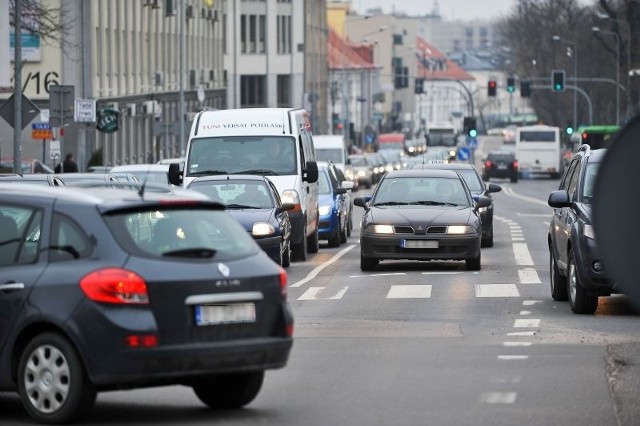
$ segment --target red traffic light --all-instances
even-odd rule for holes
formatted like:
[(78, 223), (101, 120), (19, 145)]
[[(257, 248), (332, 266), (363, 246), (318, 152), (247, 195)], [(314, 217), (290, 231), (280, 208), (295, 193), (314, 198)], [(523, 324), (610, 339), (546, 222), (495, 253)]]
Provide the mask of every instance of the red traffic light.
[(490, 97), (494, 97), (496, 96), (497, 82), (494, 80), (490, 80), (489, 79), (487, 89), (488, 87), (488, 96)]

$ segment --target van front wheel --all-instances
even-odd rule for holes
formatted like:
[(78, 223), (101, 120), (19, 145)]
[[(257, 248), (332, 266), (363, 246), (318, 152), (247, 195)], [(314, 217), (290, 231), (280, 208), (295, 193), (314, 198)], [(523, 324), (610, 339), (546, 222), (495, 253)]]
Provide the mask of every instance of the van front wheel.
[(308, 239), (306, 235), (306, 225), (303, 229), (302, 236), (300, 242), (292, 246), (292, 255), (296, 261), (307, 261), (307, 251), (308, 253), (307, 245)]

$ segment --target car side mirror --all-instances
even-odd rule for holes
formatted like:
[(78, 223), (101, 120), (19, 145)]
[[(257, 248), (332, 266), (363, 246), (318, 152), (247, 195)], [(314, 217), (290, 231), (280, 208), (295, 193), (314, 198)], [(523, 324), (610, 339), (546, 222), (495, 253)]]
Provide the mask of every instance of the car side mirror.
[(274, 214), (279, 214), (283, 212), (284, 211), (292, 210), (295, 209), (295, 204), (291, 203), (282, 203), (282, 205), (276, 208), (276, 213)]
[(552, 192), (551, 192), (548, 198), (548, 204), (550, 207), (557, 208), (570, 207), (572, 203), (571, 203), (568, 192), (565, 190), (557, 190)]
[(345, 194), (348, 192), (348, 189), (340, 187), (341, 188), (336, 188), (334, 191), (334, 195)]
[(319, 175), (318, 167), (316, 162), (314, 161), (307, 161), (305, 170), (303, 170), (303, 180), (307, 181), (309, 183), (313, 183), (317, 182)]
[(183, 177), (180, 166), (184, 163), (171, 163), (169, 166), (168, 177), (168, 181), (173, 185), (177, 186), (181, 186), (183, 182)]
[(353, 200), (354, 205), (360, 207), (365, 208), (363, 209), (368, 210), (368, 202), (370, 199), (370, 197), (358, 197)]
[(354, 188), (354, 183), (355, 182), (346, 180), (341, 182), (341, 187), (346, 189), (351, 190)]
[(490, 183), (487, 187), (487, 191), (490, 193), (494, 193), (502, 191), (502, 187), (499, 185), (492, 183)]

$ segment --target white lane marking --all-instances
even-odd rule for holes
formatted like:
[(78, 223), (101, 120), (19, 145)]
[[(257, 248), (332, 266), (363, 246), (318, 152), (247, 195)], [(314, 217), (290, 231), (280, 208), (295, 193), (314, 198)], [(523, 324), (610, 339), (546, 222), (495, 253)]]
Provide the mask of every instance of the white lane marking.
[(381, 273), (379, 274), (357, 275), (350, 275), (349, 278), (365, 278), (383, 276), (401, 276), (408, 275), (405, 273)]
[(524, 310), (520, 311), (519, 315), (531, 315), (532, 312), (527, 310)]
[(497, 384), (516, 384), (520, 383), (522, 379), (521, 376), (518, 375), (516, 376), (497, 378), (491, 378), (488, 383)]
[(425, 275), (454, 275), (461, 274), (464, 272), (457, 271), (459, 272), (453, 271), (444, 271), (440, 272), (423, 272), (420, 274)]
[(513, 243), (513, 249), (517, 265), (529, 266), (533, 266), (534, 264), (529, 251), (526, 243)]
[(514, 328), (536, 328), (540, 326), (540, 319), (516, 319), (514, 323)]
[(533, 268), (523, 268), (518, 270), (519, 280), (520, 284), (541, 284), (541, 281), (536, 270)]
[(503, 346), (508, 347), (527, 347), (532, 345), (532, 342), (521, 342), (509, 341), (505, 341), (504, 343), (503, 341)]
[(530, 306), (534, 305), (538, 303), (542, 303), (542, 301), (538, 300), (526, 300), (525, 302), (524, 300), (522, 304), (525, 306)]
[(516, 242), (520, 242), (525, 241), (525, 238), (519, 237), (512, 237), (512, 241)]
[(390, 289), (386, 297), (386, 298), (391, 299), (408, 299), (419, 298), (423, 299), (430, 298), (431, 294), (432, 286), (430, 285), (393, 285)]
[(475, 287), (475, 295), (480, 298), (483, 297), (489, 298), (492, 297), (519, 297), (520, 295), (518, 291), (517, 286), (513, 284), (476, 284)]
[(338, 259), (351, 250), (357, 246), (355, 245), (351, 245), (346, 247), (342, 250), (336, 254), (330, 259), (317, 267), (313, 270), (303, 279), (295, 283), (290, 285), (290, 287), (299, 287), (310, 281), (316, 277), (323, 269), (337, 261)]
[(505, 186), (503, 192), (509, 196), (520, 199), (549, 208), (549, 207), (548, 203), (535, 198), (522, 195), (515, 193), (511, 187)]
[(342, 298), (347, 291), (349, 287), (348, 286), (344, 286), (342, 290), (341, 290), (335, 295), (329, 298), (329, 299), (333, 300), (337, 300)]
[(320, 291), (324, 289), (326, 287), (310, 287), (296, 300), (317, 300), (317, 295)]
[(515, 403), (517, 396), (517, 392), (485, 392), (480, 397), (480, 402), (487, 404), (511, 404)]
[(529, 358), (529, 356), (527, 355), (498, 355), (497, 359), (498, 358), (500, 360), (508, 360), (506, 361), (515, 360), (524, 360)]
[(525, 332), (511, 332), (507, 333), (507, 336), (534, 336), (536, 332), (532, 331), (527, 331)]

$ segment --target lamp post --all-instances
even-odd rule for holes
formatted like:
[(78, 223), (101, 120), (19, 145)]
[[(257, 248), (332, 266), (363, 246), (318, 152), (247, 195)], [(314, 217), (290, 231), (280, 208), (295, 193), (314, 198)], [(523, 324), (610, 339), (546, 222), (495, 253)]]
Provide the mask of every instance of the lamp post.
[(626, 105), (626, 109), (625, 113), (628, 118), (631, 108), (631, 95), (630, 78), (633, 74), (631, 72), (631, 48), (631, 31), (629, 22), (624, 20), (614, 19), (610, 18), (607, 14), (603, 13), (597, 13), (597, 17), (604, 20), (609, 20), (614, 22), (617, 24), (623, 23), (626, 30), (627, 41), (626, 44), (627, 70), (626, 95), (627, 100)]
[[(574, 85), (577, 86), (578, 71), (577, 64), (578, 53), (577, 50), (576, 43), (571, 41), (562, 39), (559, 35), (555, 35), (551, 38), (556, 42), (562, 42), (566, 44), (570, 47), (572, 53), (570, 54), (573, 58), (573, 65)], [(577, 118), (577, 90), (573, 89), (573, 121), (572, 125), (575, 129), (578, 127)]]
[(620, 39), (617, 33), (610, 31), (606, 31), (602, 30), (598, 27), (592, 27), (592, 33), (599, 33), (613, 35), (616, 40), (616, 124), (620, 124), (620, 81), (619, 83), (620, 77)]

